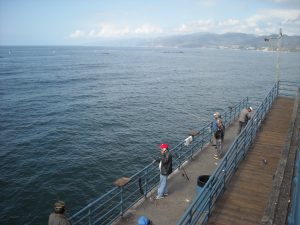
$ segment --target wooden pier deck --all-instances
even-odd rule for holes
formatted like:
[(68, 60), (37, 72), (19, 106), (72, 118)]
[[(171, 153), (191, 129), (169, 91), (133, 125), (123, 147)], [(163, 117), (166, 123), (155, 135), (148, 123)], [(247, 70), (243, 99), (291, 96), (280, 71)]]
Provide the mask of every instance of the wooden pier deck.
[(240, 165), (236, 173), (228, 185), (224, 193), (218, 201), (208, 222), (209, 225), (256, 225), (261, 223), (266, 208), (268, 204), (268, 200), (272, 191), (272, 187), (276, 171), (280, 160), (287, 136), (293, 112), (294, 104), (294, 99), (283, 97), (279, 97), (275, 102), (267, 117), (263, 123), (262, 129), (258, 134), (252, 147), (249, 151), (245, 159)]

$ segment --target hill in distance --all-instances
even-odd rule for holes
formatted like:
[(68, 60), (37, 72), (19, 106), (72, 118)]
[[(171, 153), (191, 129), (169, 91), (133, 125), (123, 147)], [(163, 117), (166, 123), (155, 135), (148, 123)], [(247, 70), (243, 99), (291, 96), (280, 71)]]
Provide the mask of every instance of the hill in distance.
[(225, 48), (238, 49), (261, 50), (277, 50), (279, 43), (280, 45), (279, 49), (283, 51), (300, 51), (300, 36), (290, 36), (284, 35), (279, 39), (279, 35), (262, 36), (258, 36), (250, 34), (238, 33), (212, 34), (214, 33), (196, 33), (194, 34), (185, 35), (177, 36), (172, 36), (157, 38), (150, 40), (144, 42), (145, 46), (158, 47), (173, 47), (196, 48)]
[(130, 39), (101, 43), (105, 45), (126, 46), (137, 47), (160, 47), (183, 48), (218, 48), (239, 49), (256, 50), (273, 51), (277, 50), (279, 44), (280, 44), (279, 51), (300, 51), (300, 36), (292, 36), (284, 35), (279, 39), (278, 35), (263, 36), (259, 36), (251, 34), (239, 33), (227, 33), (223, 34), (205, 33), (195, 33), (193, 34), (168, 36), (149, 39)]

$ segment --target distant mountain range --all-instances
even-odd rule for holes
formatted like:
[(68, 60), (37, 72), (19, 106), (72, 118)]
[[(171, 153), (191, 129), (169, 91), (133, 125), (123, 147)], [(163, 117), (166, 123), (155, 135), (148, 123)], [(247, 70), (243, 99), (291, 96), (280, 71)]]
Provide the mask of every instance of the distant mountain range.
[[(196, 48), (225, 48), (238, 49), (261, 50), (277, 50), (278, 42), (278, 35), (262, 36), (258, 36), (250, 34), (238, 33), (212, 34), (214, 33), (197, 33), (193, 34), (176, 36), (172, 36), (157, 38), (150, 40), (144, 40), (137, 44), (141, 46), (160, 47), (173, 47)], [(300, 51), (300, 36), (291, 36), (283, 35), (280, 40), (280, 50), (287, 51)]]
[[(167, 36), (158, 38), (146, 39), (134, 39), (120, 40), (107, 43), (101, 43), (105, 45), (129, 46), (152, 47), (161, 47), (196, 48), (218, 48), (241, 49), (256, 50), (273, 51), (277, 50), (278, 39), (278, 35), (263, 36), (259, 36), (251, 34), (239, 33), (227, 33), (223, 34), (203, 33), (193, 33), (195, 34)], [(293, 36), (283, 35), (280, 40), (280, 51), (300, 51), (300, 36)]]

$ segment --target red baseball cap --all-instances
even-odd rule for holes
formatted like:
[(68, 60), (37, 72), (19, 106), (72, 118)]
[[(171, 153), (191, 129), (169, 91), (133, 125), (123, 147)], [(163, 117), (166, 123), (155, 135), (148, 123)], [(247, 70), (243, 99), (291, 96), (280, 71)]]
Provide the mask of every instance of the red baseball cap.
[(161, 150), (162, 149), (164, 148), (168, 149), (168, 144), (164, 143), (160, 145)]

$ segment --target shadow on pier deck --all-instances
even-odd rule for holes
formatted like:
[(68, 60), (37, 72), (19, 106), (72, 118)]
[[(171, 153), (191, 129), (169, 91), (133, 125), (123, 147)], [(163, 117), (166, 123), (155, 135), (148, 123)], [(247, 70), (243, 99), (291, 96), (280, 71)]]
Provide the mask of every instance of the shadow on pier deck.
[[(296, 129), (295, 122), (298, 106), (294, 106), (294, 99), (283, 97), (279, 97), (275, 102), (267, 116), (259, 133), (258, 134), (252, 147), (249, 151), (245, 159), (241, 164), (220, 199), (216, 204), (208, 223), (210, 225), (238, 225), (271, 224), (285, 224), (289, 199), (290, 184), (292, 177), (292, 169), (294, 166), (296, 148), (291, 148), (292, 131)], [(287, 186), (284, 191), (282, 187), (285, 181)], [(295, 107), (297, 107), (296, 112), (292, 113)]]

